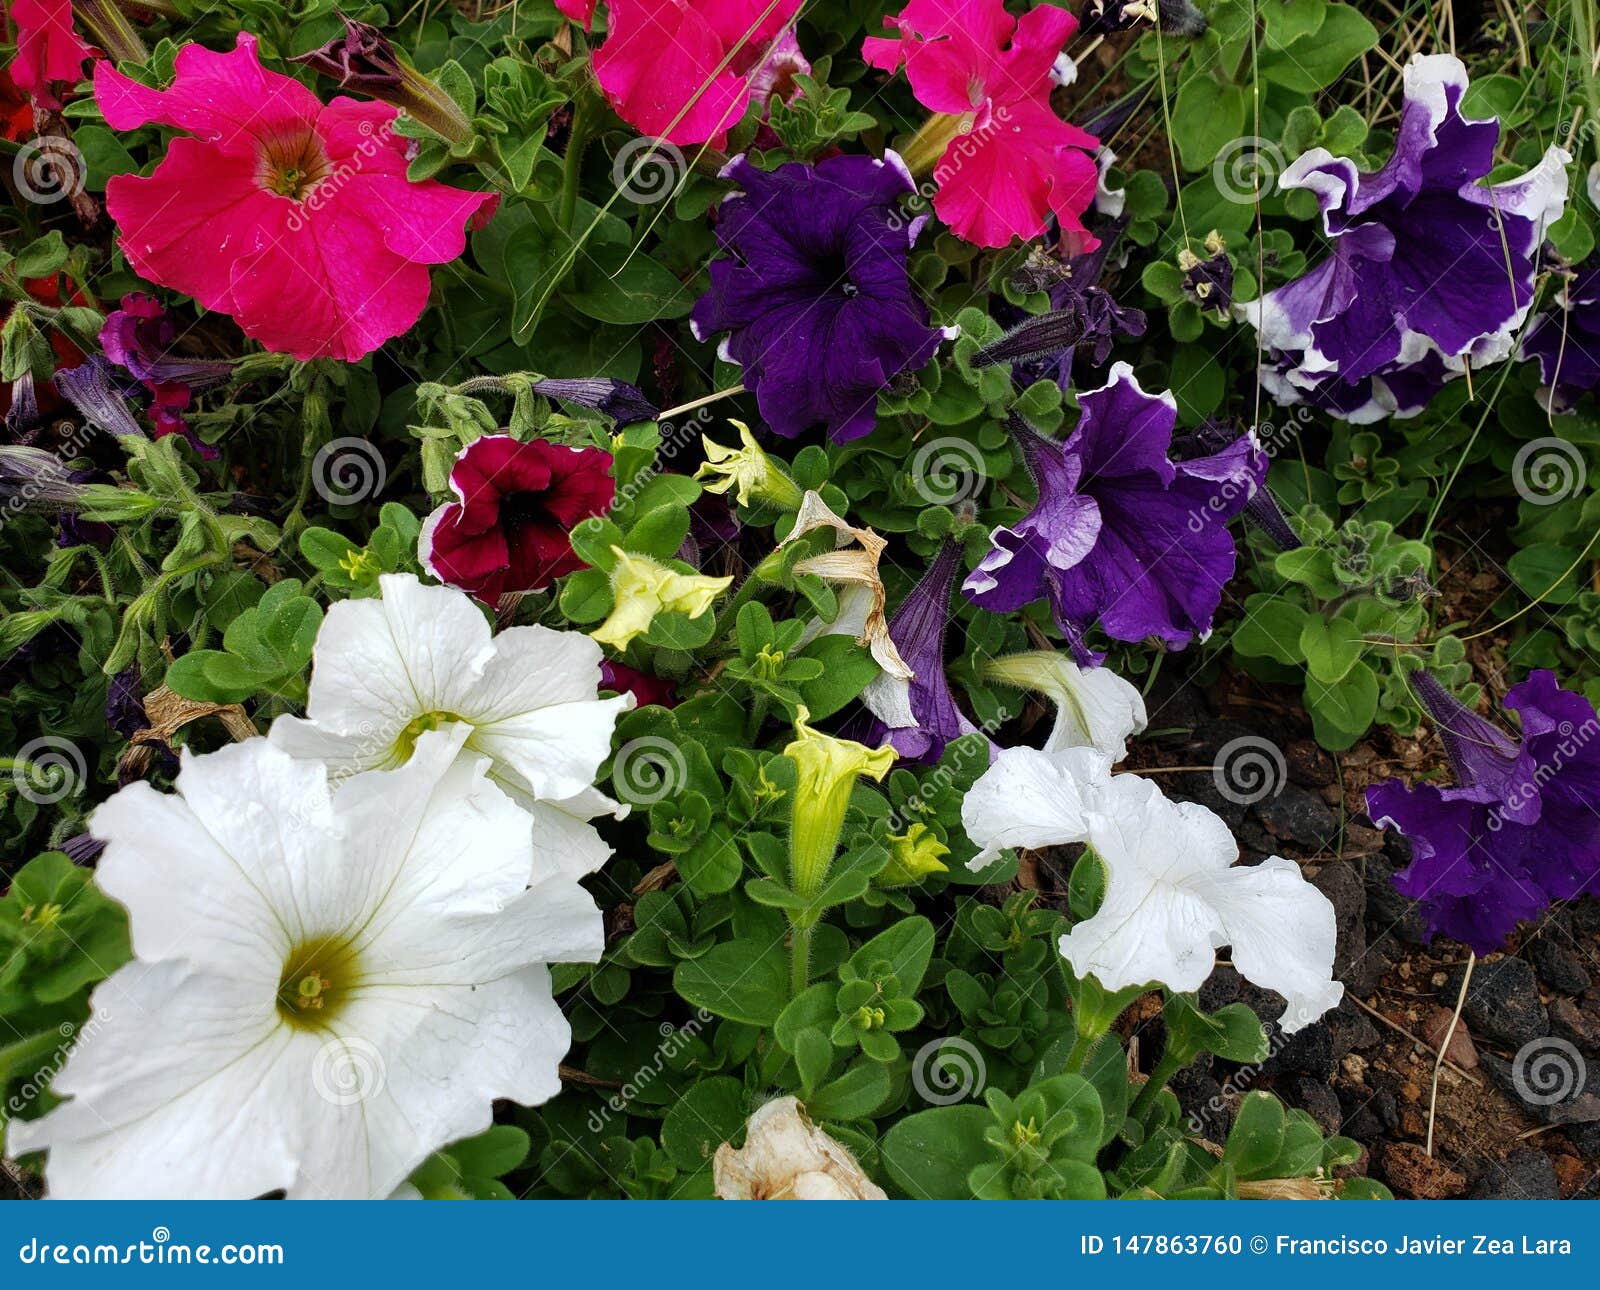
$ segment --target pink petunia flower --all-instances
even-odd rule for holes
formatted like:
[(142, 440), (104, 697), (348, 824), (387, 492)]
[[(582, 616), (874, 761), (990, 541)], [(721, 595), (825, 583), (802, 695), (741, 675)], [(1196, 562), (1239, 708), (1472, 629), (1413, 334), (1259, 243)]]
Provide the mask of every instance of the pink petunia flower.
[(615, 498), (611, 454), (595, 447), (571, 448), (540, 439), (522, 443), (508, 435), (485, 435), (466, 445), (457, 458), (449, 480), (458, 501), (442, 505), (429, 516), (420, 535), (419, 554), (423, 567), (439, 581), (455, 586), (492, 605), (502, 593), (542, 590), (557, 578), (586, 566), (571, 548), (570, 530), (584, 519), (607, 512)]
[(74, 32), (71, 0), (16, 0), (7, 7), (17, 30), (17, 53), (10, 67), (11, 76), (16, 85), (29, 93), (39, 108), (59, 109), (63, 104), (52, 88), (56, 82), (77, 82), (81, 76), (83, 63), (93, 52)]
[[(725, 145), (728, 129), (740, 120), (754, 95), (768, 95), (795, 71), (809, 71), (789, 29), (801, 0), (607, 0), (608, 34), (594, 56), (594, 68), (599, 84), (618, 115), (643, 133), (680, 145), (706, 143), (719, 148)], [(597, 0), (555, 0), (560, 11), (588, 28)]]
[(1073, 247), (1081, 253), (1099, 245), (1081, 222), (1096, 193), (1095, 136), (1061, 120), (1050, 106), (1051, 71), (1064, 43), (1077, 30), (1077, 20), (1064, 10), (1045, 3), (1014, 20), (999, 0), (911, 0), (899, 14), (884, 19), (899, 35), (868, 38), (863, 42), (863, 56), (870, 65), (892, 72), (903, 65), (918, 102), (938, 115), (930, 125), (935, 141), (948, 140), (933, 170), (935, 212), (961, 237), (977, 246), (996, 247), (1041, 234), (1052, 211)]
[(405, 140), (392, 133), (397, 110), (388, 104), (337, 98), (325, 106), (300, 82), (261, 67), (254, 37), (240, 32), (235, 50), (221, 54), (191, 43), (175, 60), (176, 80), (166, 91), (144, 87), (103, 62), (96, 69), (94, 93), (109, 125), (122, 131), (154, 122), (183, 130), (150, 177), (116, 176), (107, 185), (107, 209), (119, 227), (121, 247), (133, 268), (146, 279), (191, 295), (204, 307), (232, 315), (244, 332), (268, 348), (304, 360), (320, 356), (354, 361), (413, 326), (428, 301), (430, 265), (452, 261), (464, 251), (466, 223), (491, 195), (406, 179)]

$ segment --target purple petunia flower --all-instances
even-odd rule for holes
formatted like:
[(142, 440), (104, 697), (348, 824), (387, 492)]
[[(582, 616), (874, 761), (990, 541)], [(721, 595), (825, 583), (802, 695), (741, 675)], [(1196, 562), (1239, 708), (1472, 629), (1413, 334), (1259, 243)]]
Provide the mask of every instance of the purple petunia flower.
[(1064, 389), (1070, 389), (1075, 355), (1082, 351), (1094, 367), (1103, 367), (1118, 337), (1139, 338), (1145, 333), (1146, 317), (1142, 310), (1122, 305), (1098, 283), (1109, 257), (1129, 221), (1120, 217), (1098, 232), (1101, 244), (1093, 251), (1075, 256), (1059, 264), (1054, 275), (1040, 285), (1049, 292), (1051, 311), (1026, 317), (998, 340), (978, 351), (970, 361), (975, 368), (1006, 361), (1014, 363), (1013, 377), (1019, 384), (1040, 379), (1052, 379)]
[(1125, 363), (1117, 363), (1106, 386), (1080, 395), (1081, 419), (1066, 441), (1054, 442), (1014, 419), (1013, 427), (1039, 494), (1035, 507), (1016, 526), (995, 529), (993, 548), (963, 584), (972, 601), (997, 613), (1017, 610), (1044, 595), (1080, 665), (1099, 662), (1083, 641), (1096, 622), (1115, 640), (1138, 641), (1153, 635), (1175, 649), (1208, 632), (1224, 586), (1235, 570), (1236, 549), (1226, 523), (1239, 513), (1262, 482), (1269, 462), (1252, 435), (1246, 433), (1215, 454), (1174, 462), (1170, 457), (1177, 406), (1170, 392), (1155, 397), (1144, 392)]
[(961, 546), (947, 539), (921, 580), (912, 588), (888, 624), (889, 636), (914, 676), (908, 681), (881, 674), (861, 696), (872, 717), (852, 724), (848, 736), (872, 748), (890, 742), (903, 760), (921, 764), (937, 763), (948, 743), (978, 730), (957, 705), (945, 672), (945, 641), (950, 618), (950, 599), (960, 564)]
[(1600, 386), (1600, 256), (1580, 268), (1575, 279), (1562, 291), (1557, 308), (1538, 317), (1522, 346), (1521, 358), (1538, 360), (1551, 411), (1567, 411), (1582, 393)]
[(205, 444), (192, 433), (184, 415), (194, 392), (226, 382), (234, 367), (231, 361), (188, 358), (171, 352), (177, 337), (176, 327), (167, 311), (154, 297), (138, 292), (124, 296), (120, 308), (109, 313), (98, 337), (107, 357), (143, 385), (151, 397), (149, 410), (157, 439), (173, 433), (183, 434), (203, 458), (215, 458), (219, 451)]
[(1313, 148), (1284, 172), (1283, 188), (1307, 188), (1317, 195), (1334, 252), (1305, 275), (1240, 309), (1257, 326), (1266, 355), (1260, 378), (1279, 403), (1311, 402), (1356, 423), (1418, 412), (1438, 385), (1474, 365), (1506, 359), (1532, 302), (1535, 261), (1545, 230), (1564, 210), (1567, 154), (1553, 146), (1535, 168), (1517, 180), (1486, 187), (1478, 183), (1493, 168), (1499, 122), (1467, 120), (1458, 109), (1468, 81), (1464, 67), (1453, 55), (1414, 56), (1404, 71), (1405, 104), (1393, 154), (1381, 171), (1361, 174), (1353, 161)]
[(1395, 827), (1412, 842), (1413, 860), (1394, 880), (1399, 892), (1422, 903), (1430, 935), (1443, 933), (1484, 954), (1502, 948), (1519, 921), (1536, 918), (1550, 902), (1600, 892), (1600, 720), (1584, 697), (1559, 687), (1551, 671), (1539, 670), (1507, 693), (1504, 706), (1520, 714), (1521, 740), (1516, 740), (1465, 707), (1428, 673), (1418, 671), (1412, 680), (1416, 694), (1438, 726), (1457, 783), (1453, 788), (1388, 782), (1367, 788), (1368, 811), (1379, 826)]
[(821, 422), (838, 443), (869, 433), (875, 423), (877, 396), (897, 373), (921, 367), (932, 357), (945, 333), (929, 325), (929, 309), (916, 293), (907, 273), (907, 254), (923, 220), (904, 220), (896, 202), (915, 187), (901, 160), (890, 152), (883, 161), (861, 156), (834, 156), (812, 166), (793, 162), (766, 173), (739, 156), (722, 171), (745, 191), (727, 197), (719, 209), (717, 237), (731, 257), (710, 264), (710, 289), (695, 305), (690, 325), (698, 340), (727, 331), (721, 356), (744, 366), (744, 385), (754, 391), (763, 417), (774, 432), (790, 438)]

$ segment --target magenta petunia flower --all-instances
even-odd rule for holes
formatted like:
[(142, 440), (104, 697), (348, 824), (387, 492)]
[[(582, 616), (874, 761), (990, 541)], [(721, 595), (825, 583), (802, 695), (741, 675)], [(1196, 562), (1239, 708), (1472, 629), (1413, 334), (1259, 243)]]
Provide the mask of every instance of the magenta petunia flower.
[(543, 439), (521, 442), (508, 435), (485, 435), (469, 443), (457, 457), (449, 482), (458, 500), (439, 507), (424, 523), (418, 551), (424, 568), (436, 578), (492, 604), (502, 593), (541, 590), (557, 578), (586, 566), (571, 548), (570, 529), (583, 520), (609, 510), (615, 494), (611, 454), (597, 448), (569, 448)]
[[(680, 145), (707, 143), (721, 149), (726, 143), (727, 131), (741, 119), (753, 96), (772, 94), (792, 71), (809, 71), (789, 28), (801, 0), (607, 0), (608, 35), (594, 54), (594, 71), (602, 90), (620, 117), (641, 132)], [(597, 0), (556, 0), (559, 11), (588, 28)]]
[(15, 0), (6, 7), (17, 29), (17, 51), (9, 70), (15, 84), (30, 94), (38, 107), (57, 110), (63, 103), (52, 87), (59, 82), (77, 82), (81, 76), (83, 63), (93, 52), (74, 32), (71, 0)]
[(110, 126), (124, 131), (155, 122), (183, 130), (150, 177), (116, 176), (107, 185), (107, 209), (119, 227), (121, 248), (134, 269), (147, 279), (191, 295), (204, 307), (232, 315), (245, 333), (277, 353), (354, 361), (412, 327), (428, 301), (429, 265), (449, 262), (464, 251), (466, 223), (491, 195), (406, 179), (405, 141), (391, 129), (398, 111), (391, 105), (338, 98), (325, 106), (297, 80), (262, 68), (253, 36), (241, 32), (235, 51), (220, 54), (191, 43), (178, 52), (175, 81), (166, 91), (147, 88), (102, 62), (95, 71), (95, 96)]
[(1045, 3), (1014, 19), (999, 0), (911, 0), (899, 14), (884, 18), (900, 35), (865, 39), (862, 52), (869, 65), (891, 72), (903, 65), (918, 102), (944, 119), (948, 142), (933, 169), (935, 212), (961, 237), (977, 246), (995, 247), (1042, 234), (1053, 212), (1076, 252), (1092, 251), (1098, 243), (1081, 221), (1094, 199), (1099, 174), (1092, 154), (1099, 141), (1085, 130), (1062, 121), (1050, 106), (1051, 72), (1066, 40), (1077, 30), (1077, 20), (1067, 11)]

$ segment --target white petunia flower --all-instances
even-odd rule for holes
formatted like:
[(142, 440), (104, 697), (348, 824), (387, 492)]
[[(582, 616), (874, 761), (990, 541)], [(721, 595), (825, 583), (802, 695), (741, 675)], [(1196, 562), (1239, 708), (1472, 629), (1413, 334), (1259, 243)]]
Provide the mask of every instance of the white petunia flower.
[(1032, 651), (995, 659), (982, 666), (984, 678), (1041, 692), (1057, 704), (1057, 718), (1043, 749), (1048, 753), (1074, 747), (1094, 747), (1115, 762), (1127, 756), (1126, 738), (1145, 730), (1148, 720), (1144, 700), (1138, 689), (1107, 667), (1081, 669), (1068, 655), (1049, 651)]
[(1247, 980), (1283, 995), (1287, 1005), (1280, 1023), (1286, 1033), (1299, 1030), (1339, 1003), (1344, 987), (1331, 979), (1337, 925), (1332, 904), (1285, 858), (1271, 857), (1254, 867), (1235, 866), (1240, 850), (1223, 820), (1202, 805), (1170, 802), (1153, 782), (1135, 775), (1111, 775), (1105, 757), (1085, 748), (1050, 754), (1028, 749), (1002, 751), (994, 766), (972, 786), (963, 805), (963, 824), (988, 857), (1001, 848), (1087, 842), (1104, 863), (1107, 881), (1102, 907), (1060, 939), (1060, 950), (1080, 976), (1093, 975), (1109, 990), (1158, 984), (1179, 992), (1196, 992), (1212, 972), (1216, 949), (1230, 945), (1233, 965)]
[(246, 1198), (281, 1188), (294, 1197), (387, 1197), (430, 1152), (488, 1128), (494, 1098), (541, 1104), (559, 1092), (558, 1062), (570, 1046), (570, 1029), (552, 997), (549, 962), (596, 961), (603, 948), (602, 915), (575, 879), (533, 858), (526, 815), (486, 777), (487, 759), (460, 751), (468, 729), (423, 733), (404, 768), (356, 775), (335, 795), (323, 767), (294, 760), (262, 738), (184, 761), (172, 796), (140, 783), (121, 790), (93, 815), (92, 830), (107, 841), (98, 880), (129, 912), (134, 959), (94, 990), (93, 1013), (52, 1088), (68, 1100), (38, 1120), (9, 1125), (11, 1152), (49, 1150), (47, 1176), (53, 1195), (64, 1197)]
[(341, 601), (327, 612), (315, 648), (306, 718), (280, 717), (269, 732), (271, 743), (298, 759), (325, 763), (336, 785), (350, 774), (404, 765), (422, 732), (459, 722), (469, 727), (465, 748), (490, 758), (492, 777), (534, 817), (535, 846), (575, 876), (594, 871), (609, 857), (609, 849), (587, 820), (602, 813), (625, 815), (626, 810), (592, 788), (599, 767), (609, 754), (616, 717), (635, 702), (630, 694), (599, 699), (601, 647), (586, 635), (535, 626), (512, 627), (493, 636), (482, 612), (469, 597), (455, 588), (424, 585), (410, 574), (382, 576), (382, 598)]

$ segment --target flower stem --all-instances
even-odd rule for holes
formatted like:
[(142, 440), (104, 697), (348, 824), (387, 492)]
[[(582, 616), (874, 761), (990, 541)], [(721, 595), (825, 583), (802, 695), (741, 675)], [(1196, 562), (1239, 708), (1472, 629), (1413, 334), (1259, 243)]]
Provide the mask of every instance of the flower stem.
[(809, 961), (814, 925), (809, 924), (804, 927), (793, 927), (791, 939), (791, 989), (793, 997), (798, 997), (808, 986)]
[(1140, 1123), (1160, 1093), (1185, 1063), (1181, 1056), (1168, 1050), (1157, 1063), (1129, 1109), (1128, 1117)]
[(563, 159), (563, 177), (560, 204), (558, 211), (558, 226), (569, 233), (575, 216), (579, 192), (582, 157), (588, 141), (590, 112), (586, 95), (580, 94), (575, 100), (565, 155)]
[(665, 410), (660, 413), (658, 420), (663, 421), (728, 397), (745, 392), (745, 388), (741, 383), (703, 397)]

